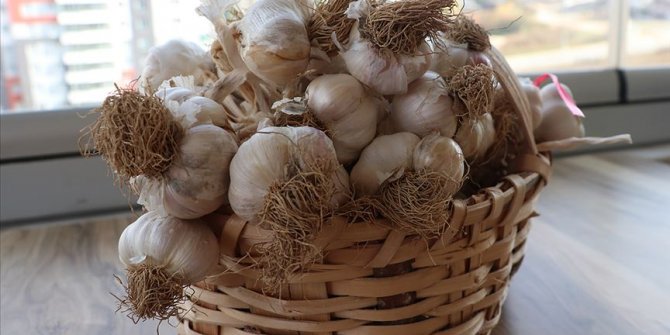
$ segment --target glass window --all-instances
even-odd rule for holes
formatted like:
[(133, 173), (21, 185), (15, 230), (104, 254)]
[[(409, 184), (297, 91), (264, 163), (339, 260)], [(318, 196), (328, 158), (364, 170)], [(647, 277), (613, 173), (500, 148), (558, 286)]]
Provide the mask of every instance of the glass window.
[(662, 65), (670, 66), (670, 0), (629, 0), (630, 5), (628, 23), (626, 26), (625, 43), (625, 50), (623, 54), (622, 65), (626, 67), (649, 67)]
[[(98, 87), (101, 82), (116, 83), (122, 86), (138, 77), (150, 47), (174, 39), (182, 39), (198, 43), (207, 49), (215, 37), (210, 22), (194, 13), (201, 0), (76, 0), (1, 0), (1, 79), (2, 113), (38, 109), (56, 109), (97, 104), (113, 87), (104, 88)], [(624, 66), (670, 65), (670, 0), (629, 0), (624, 2), (611, 0), (461, 0), (463, 12), (472, 16), (490, 32), (493, 44), (501, 49), (516, 72), (562, 71)], [(240, 7), (248, 7), (252, 0), (241, 0)]]
[(0, 38), (2, 45), (0, 67), (1, 113), (31, 110), (56, 109), (93, 106), (101, 102), (105, 95), (114, 89), (114, 83), (124, 86), (138, 77), (150, 47), (177, 38), (195, 42), (207, 49), (213, 39), (213, 30), (209, 22), (195, 13), (200, 0), (176, 0), (170, 1), (142, 0), (0, 0), (2, 34)]
[(612, 1), (602, 0), (585, 1), (573, 0), (556, 1), (552, 0), (531, 0), (505, 1), (487, 0), (473, 1), (469, 0), (465, 2), (464, 12), (473, 16), (491, 35), (492, 42), (506, 57), (511, 66), (518, 72), (552, 71), (570, 69), (601, 68), (609, 65), (610, 47), (608, 43), (609, 35), (609, 14)]

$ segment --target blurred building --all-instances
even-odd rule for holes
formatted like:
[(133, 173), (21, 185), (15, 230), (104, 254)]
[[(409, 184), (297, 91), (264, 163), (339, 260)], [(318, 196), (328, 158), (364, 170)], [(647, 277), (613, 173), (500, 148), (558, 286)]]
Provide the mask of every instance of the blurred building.
[[(129, 0), (112, 1), (98, 0), (56, 0), (57, 8), (57, 20), (61, 29), (59, 41), (62, 48), (62, 61), (64, 68), (64, 76), (67, 87), (67, 101), (69, 105), (86, 105), (100, 103), (108, 93), (112, 91), (115, 83), (121, 86), (133, 79), (136, 75), (133, 53), (133, 22), (140, 22), (147, 25), (147, 18), (141, 17), (134, 18), (131, 14), (141, 15), (143, 11), (133, 11)], [(148, 20), (149, 26), (152, 21)]]
[(124, 86), (139, 77), (149, 50), (154, 45), (164, 43), (171, 39), (182, 39), (195, 42), (205, 47), (209, 45), (213, 39), (211, 24), (208, 20), (196, 14), (194, 1), (118, 0), (0, 0), (2, 29), (0, 67), (0, 92), (3, 112), (26, 110), (43, 110), (65, 108), (72, 106), (88, 106), (100, 103), (114, 88), (114, 84)]
[[(3, 1), (3, 27), (2, 52), (3, 84), (6, 98), (3, 104), (9, 109), (31, 108), (38, 109), (58, 108), (66, 104), (66, 88), (64, 78), (64, 70), (59, 57), (61, 50), (58, 39), (59, 33), (55, 4), (53, 0), (17, 0)], [(4, 33), (5, 28), (9, 34)]]
[[(213, 40), (212, 27), (211, 22), (196, 13), (196, 7), (199, 1), (160, 1), (154, 0), (151, 7), (153, 22), (153, 33), (156, 45), (162, 44), (172, 39), (180, 39), (193, 42), (203, 46), (210, 45)], [(242, 0), (241, 3), (247, 3), (249, 0)]]

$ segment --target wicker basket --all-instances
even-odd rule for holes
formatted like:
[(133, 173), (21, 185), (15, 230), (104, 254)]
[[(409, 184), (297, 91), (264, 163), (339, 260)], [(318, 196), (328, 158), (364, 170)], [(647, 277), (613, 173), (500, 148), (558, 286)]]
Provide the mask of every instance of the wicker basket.
[(232, 271), (192, 287), (193, 300), (182, 306), (189, 311), (180, 322), (178, 334), (357, 334), (404, 335), (439, 334), (443, 335), (488, 334), (499, 320), (511, 277), (521, 263), (535, 203), (549, 176), (551, 169), (549, 156), (538, 154), (529, 125), (529, 103), (522, 93), (517, 80), (502, 56), (494, 49), (489, 52), (499, 81), (512, 97), (526, 127), (525, 152), (520, 155), (514, 165), (515, 173), (507, 176), (495, 186), (487, 188), (466, 200), (454, 200), (448, 230), (438, 239), (429, 242), (388, 228), (382, 223), (359, 222), (349, 226), (343, 218), (334, 218), (317, 239), (316, 244), (324, 249), (326, 256), (322, 264), (315, 264), (308, 272), (294, 276), (282, 291), (282, 296), (276, 297), (261, 293), (257, 271), (239, 263), (239, 257), (251, 249), (253, 245), (271, 238), (269, 233), (234, 216), (214, 214), (209, 218), (223, 225), (221, 240), (222, 254), (221, 264)]

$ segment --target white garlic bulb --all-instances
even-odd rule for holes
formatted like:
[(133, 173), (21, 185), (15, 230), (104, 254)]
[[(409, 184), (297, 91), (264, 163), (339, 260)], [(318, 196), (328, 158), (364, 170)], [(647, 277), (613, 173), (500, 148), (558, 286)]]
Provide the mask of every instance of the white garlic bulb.
[(466, 118), (462, 121), (460, 126), (453, 139), (458, 143), (461, 148), (465, 158), (469, 161), (475, 160), (483, 157), (494, 142), (495, 140), (495, 127), (493, 119), (490, 113), (485, 113), (482, 117), (476, 118)]
[(530, 78), (520, 78), (521, 86), (522, 90), (525, 94), (530, 104), (530, 109), (532, 125), (533, 129), (536, 129), (540, 124), (542, 116), (542, 109), (543, 103), (540, 94), (540, 89), (534, 84)]
[(216, 68), (208, 52), (204, 50), (194, 43), (178, 40), (171, 40), (164, 44), (151, 48), (145, 62), (145, 67), (142, 72), (140, 90), (143, 91), (155, 91), (164, 81), (176, 76), (193, 76), (196, 86), (203, 86), (216, 80)]
[(306, 70), (309, 61), (311, 46), (306, 29), (306, 25), (310, 17), (310, 9), (314, 6), (305, 0), (261, 0), (255, 2), (240, 21), (234, 23), (234, 29), (238, 30), (240, 34), (238, 41), (242, 58), (250, 71), (262, 79), (282, 88), (296, 79), (298, 75)]
[(388, 123), (390, 127), (397, 132), (407, 131), (422, 137), (434, 131), (438, 131), (443, 136), (450, 137), (454, 135), (457, 125), (458, 107), (448, 93), (445, 82), (437, 73), (428, 72), (410, 85), (407, 93), (393, 97)]
[(166, 81), (156, 92), (155, 95), (162, 99), (164, 104), (178, 120), (185, 118), (189, 120), (180, 122), (188, 128), (195, 125), (211, 123), (220, 127), (227, 127), (229, 124), (224, 107), (220, 104), (208, 98), (198, 95), (193, 88), (177, 86), (173, 87), (165, 86)]
[(398, 57), (400, 64), (402, 64), (404, 69), (407, 76), (408, 84), (414, 81), (419, 78), (430, 69), (432, 61), (432, 51), (428, 43), (424, 42), (418, 49), (415, 55), (399, 55)]
[(326, 127), (331, 138), (340, 163), (347, 165), (356, 159), (364, 147), (372, 141), (376, 133), (377, 119), (379, 107), (375, 99), (367, 95), (363, 86), (353, 77), (347, 74), (322, 75), (311, 82), (306, 90), (307, 105), (314, 114)]
[(267, 196), (273, 187), (287, 181), (302, 172), (317, 172), (328, 173), (336, 190), (331, 200), (331, 207), (335, 208), (347, 199), (348, 191), (348, 180), (345, 169), (338, 164), (332, 142), (322, 131), (309, 127), (265, 127), (242, 144), (233, 159), (230, 166), (230, 176), (229, 201), (234, 212), (243, 219), (254, 222), (260, 221), (258, 215), (262, 210)]
[[(585, 132), (581, 117), (574, 115), (560, 96), (556, 85), (552, 83), (545, 86), (540, 89), (540, 94), (542, 102), (541, 117), (541, 121), (539, 125), (535, 130), (534, 135), (538, 142), (555, 141), (565, 139), (572, 137), (583, 137)], [(572, 93), (566, 85), (561, 84), (565, 91), (572, 97)]]
[(184, 219), (192, 219), (201, 217), (214, 211), (226, 202), (229, 182), (228, 168), (231, 160), (237, 149), (237, 144), (235, 138), (230, 132), (211, 124), (200, 124), (187, 129), (180, 145), (180, 153), (176, 161), (171, 164), (163, 179), (150, 179), (142, 176), (134, 178), (132, 182), (135, 187), (141, 190), (138, 203), (150, 210), (154, 210)]
[(416, 147), (413, 154), (413, 167), (415, 171), (426, 171), (443, 173), (451, 183), (449, 193), (455, 193), (460, 186), (464, 176), (465, 170), (465, 159), (462, 151), (459, 145), (452, 139), (444, 136), (440, 136), (439, 133), (433, 133), (423, 138)]
[(198, 220), (186, 221), (159, 213), (151, 210), (141, 216), (124, 230), (119, 240), (118, 247), (120, 261), (129, 268), (143, 264), (161, 269), (171, 275), (178, 275), (182, 280), (184, 285), (200, 281), (210, 274), (218, 262), (219, 254), (219, 246), (216, 237), (204, 222)]
[(341, 54), (349, 72), (358, 80), (382, 95), (401, 94), (407, 92), (408, 84), (420, 77), (429, 69), (431, 57), (430, 47), (426, 44), (422, 45), (416, 55), (403, 55), (397, 56), (390, 52), (377, 50), (370, 42), (362, 38), (358, 29), (358, 23), (355, 23), (350, 35), (350, 43)]
[(351, 172), (350, 178), (352, 186), (357, 197), (376, 194), (382, 184), (388, 180), (392, 181), (393, 177), (400, 177), (407, 169), (412, 169), (413, 159), (413, 154), (416, 146), (421, 139), (417, 136), (408, 132), (395, 133), (397, 134), (379, 136), (372, 141), (362, 152), (358, 161), (354, 166)]
[(474, 66), (480, 64), (485, 64), (491, 68), (491, 61), (484, 53), (470, 50), (468, 50), (466, 46), (457, 45), (454, 43), (445, 39), (442, 39), (434, 46), (433, 51), (434, 51), (430, 68), (430, 70), (435, 72), (443, 77), (448, 79), (454, 76), (458, 70), (465, 65), (470, 65)]

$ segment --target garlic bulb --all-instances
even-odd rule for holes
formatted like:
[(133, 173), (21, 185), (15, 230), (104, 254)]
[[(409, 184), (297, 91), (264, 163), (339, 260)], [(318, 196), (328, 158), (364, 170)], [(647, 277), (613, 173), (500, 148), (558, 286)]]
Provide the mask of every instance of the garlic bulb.
[(224, 107), (220, 104), (208, 98), (198, 95), (195, 91), (195, 87), (191, 86), (182, 86), (170, 87), (165, 81), (154, 94), (162, 99), (164, 103), (176, 118), (194, 118), (187, 126), (211, 123), (220, 127), (228, 127), (229, 124)]
[(179, 274), (185, 284), (199, 281), (209, 274), (218, 261), (219, 247), (215, 236), (205, 223), (199, 220), (187, 221), (164, 215), (154, 211), (150, 211), (144, 214), (124, 230), (119, 240), (119, 257), (122, 263), (129, 267), (145, 264), (161, 268), (169, 274)]
[(398, 177), (402, 175), (405, 170), (412, 169), (413, 159), (413, 153), (420, 140), (418, 136), (408, 132), (395, 133), (397, 134), (378, 136), (363, 150), (359, 159), (352, 169), (350, 177), (351, 183), (357, 197), (376, 194), (382, 184), (393, 177)]
[(463, 46), (457, 45), (454, 43), (445, 39), (442, 39), (435, 45), (430, 70), (435, 72), (448, 79), (454, 76), (459, 69), (465, 65), (470, 65), (474, 66), (478, 64), (484, 64), (491, 67), (491, 61), (484, 53), (470, 50)]
[(454, 139), (460, 146), (466, 160), (470, 161), (482, 158), (487, 151), (495, 141), (495, 127), (492, 116), (488, 113), (485, 113), (481, 118), (468, 118), (464, 119), (454, 137)]
[[(585, 132), (581, 117), (572, 114), (572, 113), (560, 96), (556, 87), (553, 83), (540, 88), (540, 95), (542, 100), (541, 121), (534, 133), (535, 137), (538, 142), (555, 141), (573, 137), (583, 137)], [(572, 97), (572, 93), (567, 86), (561, 84), (566, 92)]]
[(543, 103), (540, 94), (540, 89), (536, 86), (534, 84), (530, 78), (520, 78), (521, 86), (522, 90), (525, 94), (530, 104), (530, 109), (532, 124), (533, 129), (536, 129), (540, 124), (542, 116), (542, 109)]
[(282, 88), (296, 79), (298, 75), (306, 70), (309, 61), (311, 46), (307, 34), (306, 25), (310, 17), (309, 8), (314, 7), (305, 0), (262, 0), (255, 2), (240, 21), (234, 23), (234, 27), (240, 34), (238, 41), (242, 58), (248, 69), (262, 79)]
[(430, 66), (431, 52), (428, 44), (423, 44), (416, 55), (403, 55), (397, 56), (390, 52), (377, 50), (372, 43), (362, 38), (355, 23), (350, 36), (350, 44), (341, 54), (348, 70), (354, 77), (377, 92), (382, 95), (402, 94), (406, 92), (408, 84), (420, 77), (427, 71)]
[(444, 80), (437, 74), (433, 72), (428, 72), (411, 84), (406, 94), (395, 96), (392, 101), (389, 122), (392, 129), (398, 132), (407, 131), (422, 137), (436, 130), (443, 136), (450, 137), (454, 135), (457, 125), (457, 111), (458, 107), (448, 93)]
[(346, 172), (337, 162), (332, 142), (322, 131), (309, 127), (265, 127), (242, 144), (233, 159), (230, 166), (230, 176), (229, 201), (234, 212), (243, 219), (254, 222), (258, 222), (269, 193), (273, 192), (272, 188), (289, 181), (301, 173), (321, 173), (326, 174), (326, 186), (333, 189), (323, 191), (333, 191), (332, 197), (328, 200), (330, 208), (335, 208), (347, 199), (348, 189), (348, 183)]
[(353, 77), (347, 74), (322, 75), (311, 82), (306, 90), (307, 105), (314, 114), (326, 127), (332, 140), (339, 162), (346, 165), (355, 160), (366, 145), (372, 141), (376, 133), (378, 106), (375, 99), (367, 95), (362, 85)]
[(416, 147), (413, 154), (413, 167), (415, 171), (427, 171), (444, 173), (448, 180), (453, 181), (452, 189), (449, 193), (455, 193), (460, 186), (464, 176), (465, 171), (464, 156), (460, 146), (453, 140), (447, 137), (441, 136), (437, 133), (433, 133), (423, 138)]
[(231, 160), (237, 149), (236, 140), (230, 132), (211, 124), (200, 124), (187, 129), (180, 145), (180, 155), (171, 165), (163, 179), (150, 179), (142, 176), (134, 178), (132, 182), (136, 189), (141, 189), (138, 203), (150, 210), (154, 210), (184, 219), (192, 219), (201, 217), (216, 210), (227, 201), (226, 197), (229, 183), (228, 168)]
[(119, 240), (118, 246), (119, 258), (126, 267), (128, 280), (126, 287), (127, 297), (121, 301), (136, 319), (158, 318), (162, 320), (178, 315), (180, 311), (177, 302), (183, 300), (183, 287), (199, 281), (215, 272), (219, 257), (219, 245), (215, 235), (204, 222), (198, 220), (186, 221), (154, 212), (149, 212), (144, 214), (124, 230)]
[(149, 90), (154, 91), (160, 86), (162, 82), (176, 76), (194, 76), (196, 86), (203, 86), (216, 80), (216, 68), (208, 53), (197, 45), (195, 43), (177, 40), (172, 40), (162, 45), (151, 48), (145, 62), (145, 67), (141, 76), (141, 81), (140, 90), (145, 91)]

